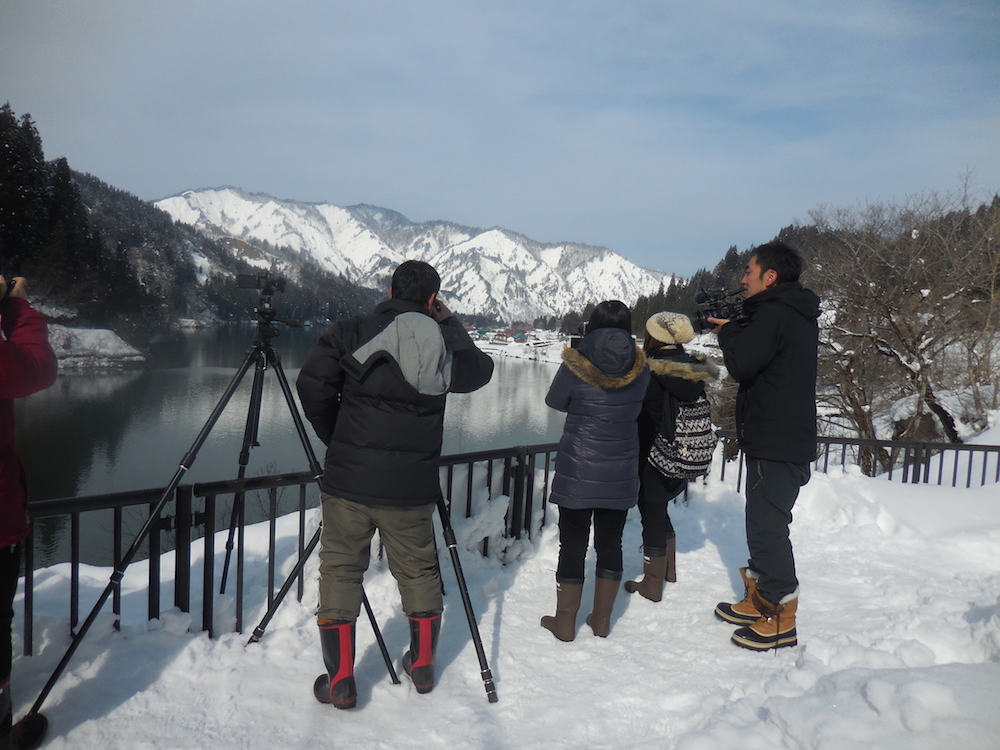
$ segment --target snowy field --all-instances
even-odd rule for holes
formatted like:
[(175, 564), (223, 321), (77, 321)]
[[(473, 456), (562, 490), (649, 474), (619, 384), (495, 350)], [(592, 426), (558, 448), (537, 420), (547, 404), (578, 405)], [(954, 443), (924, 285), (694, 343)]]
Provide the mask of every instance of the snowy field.
[[(247, 748), (478, 748), (494, 750), (637, 748), (847, 750), (997, 750), (1000, 739), (1000, 486), (968, 490), (891, 483), (838, 471), (814, 476), (800, 496), (792, 529), (802, 587), (798, 647), (762, 654), (739, 649), (728, 641), (733, 628), (712, 616), (715, 603), (743, 595), (736, 567), (745, 563), (741, 499), (728, 477), (692, 490), (688, 504), (670, 506), (678, 536), (678, 578), (658, 605), (622, 592), (616, 602), (610, 638), (595, 638), (583, 622), (594, 583), (588, 579), (576, 642), (558, 643), (538, 620), (554, 610), (557, 534), (551, 523), (533, 540), (508, 547), (506, 564), (463, 549), (462, 562), (500, 702), (488, 704), (449, 557), (441, 555), (448, 595), (439, 649), (440, 683), (432, 694), (418, 695), (403, 675), (401, 685), (392, 685), (364, 614), (358, 626), (357, 672), (360, 700), (355, 710), (343, 711), (315, 702), (310, 688), (322, 665), (314, 619), (316, 560), (310, 560), (305, 601), (286, 600), (259, 644), (246, 646), (246, 635), (229, 634), (213, 640), (191, 631), (193, 616), (172, 610), (150, 623), (143, 623), (145, 562), (131, 565), (125, 583), (126, 622), (119, 633), (102, 614), (42, 708), (52, 722), (47, 748)], [(16, 658), (13, 673), (16, 717), (26, 713), (67, 646), (68, 566), (39, 571), (36, 595), (36, 656)], [(383, 564), (375, 559), (365, 585), (397, 670), (409, 638), (393, 580)], [(247, 635), (263, 612), (267, 528), (253, 527), (248, 534), (251, 557), (246, 578), (261, 582), (248, 593)], [(634, 510), (625, 531), (626, 579), (641, 569), (639, 522)], [(496, 528), (496, 511), (479, 522), (455, 523), (462, 544)], [(108, 581), (110, 570), (87, 569), (84, 614)], [(285, 551), (294, 545), (294, 520), (280, 526)], [(995, 431), (976, 442), (997, 444)], [(164, 558), (164, 578), (170, 577), (170, 558)]]

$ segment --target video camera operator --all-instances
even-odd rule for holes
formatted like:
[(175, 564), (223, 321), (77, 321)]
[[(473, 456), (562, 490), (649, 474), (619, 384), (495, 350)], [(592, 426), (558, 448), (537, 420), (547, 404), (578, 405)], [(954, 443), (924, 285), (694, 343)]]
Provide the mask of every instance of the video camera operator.
[(56, 357), (48, 342), (45, 319), (29, 305), (25, 292), (26, 278), (16, 277), (11, 285), (0, 275), (0, 325), (3, 335), (0, 339), (0, 632), (0, 748), (35, 747), (41, 740), (47, 725), (41, 714), (33, 714), (12, 727), (12, 704), (10, 690), (12, 659), (11, 627), (14, 613), (12, 607), (20, 571), (21, 543), (28, 535), (30, 528), (27, 511), (28, 495), (23, 465), (14, 440), (14, 399), (23, 397), (52, 386), (58, 373)]
[(800, 489), (810, 478), (810, 464), (816, 457), (816, 393), (819, 297), (798, 282), (804, 264), (797, 251), (781, 242), (773, 242), (757, 248), (742, 279), (748, 320), (741, 323), (711, 317), (728, 371), (739, 384), (736, 405), (737, 436), (747, 461), (746, 537), (750, 556), (747, 567), (739, 569), (747, 590), (744, 600), (735, 604), (719, 603), (714, 613), (721, 619), (741, 626), (731, 638), (740, 647), (759, 651), (797, 645), (796, 618), (799, 590), (789, 532), (793, 507)]

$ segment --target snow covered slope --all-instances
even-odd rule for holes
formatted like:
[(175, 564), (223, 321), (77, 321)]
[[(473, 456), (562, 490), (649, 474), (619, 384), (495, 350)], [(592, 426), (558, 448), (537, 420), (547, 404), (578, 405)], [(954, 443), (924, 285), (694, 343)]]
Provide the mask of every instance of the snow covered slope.
[(442, 273), (443, 296), (457, 313), (489, 315), (504, 321), (530, 321), (540, 316), (558, 315), (606, 299), (620, 299), (631, 305), (639, 295), (654, 294), (662, 282), (668, 286), (675, 280), (671, 274), (641, 268), (607, 248), (568, 243), (543, 244), (502, 228), (482, 230), (445, 222), (413, 223), (395, 211), (364, 205), (348, 207), (284, 200), (229, 187), (188, 191), (155, 203), (177, 220), (215, 236), (231, 237), (253, 244), (288, 248), (361, 286), (385, 289), (393, 268), (405, 259), (427, 260)]

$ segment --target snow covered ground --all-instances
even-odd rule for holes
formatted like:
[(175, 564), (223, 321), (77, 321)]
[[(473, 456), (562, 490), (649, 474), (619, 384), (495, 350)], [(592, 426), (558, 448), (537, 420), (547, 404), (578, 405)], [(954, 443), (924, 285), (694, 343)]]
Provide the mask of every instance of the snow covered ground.
[[(670, 510), (678, 533), (678, 583), (668, 585), (662, 604), (620, 593), (607, 640), (593, 637), (583, 621), (593, 584), (588, 581), (576, 642), (560, 643), (539, 626), (539, 618), (554, 611), (557, 538), (553, 523), (534, 538), (508, 547), (506, 564), (463, 549), (462, 562), (500, 702), (489, 705), (448, 555), (441, 555), (448, 595), (439, 649), (440, 681), (433, 694), (418, 695), (406, 679), (393, 686), (364, 615), (358, 626), (357, 672), (360, 697), (358, 708), (346, 712), (315, 702), (310, 687), (322, 668), (314, 619), (316, 560), (310, 560), (305, 601), (286, 600), (259, 644), (246, 646), (247, 635), (208, 636), (191, 631), (193, 616), (170, 609), (154, 622), (143, 623), (145, 563), (134, 563), (125, 579), (125, 623), (120, 633), (112, 630), (110, 615), (100, 617), (43, 707), (51, 722), (48, 748), (449, 748), (500, 750), (626, 748), (852, 750), (997, 750), (1000, 738), (1000, 486), (966, 490), (891, 483), (849, 471), (815, 475), (800, 496), (792, 529), (802, 587), (798, 647), (759, 655), (730, 644), (731, 627), (713, 617), (715, 603), (743, 595), (736, 568), (745, 562), (741, 496), (734, 491), (731, 469), (724, 483), (714, 477)], [(67, 565), (39, 571), (36, 594), (36, 657), (17, 657), (12, 674), (17, 717), (31, 705), (68, 645)], [(365, 585), (397, 670), (409, 637), (393, 580), (382, 562), (374, 560)], [(261, 583), (248, 594), (248, 635), (264, 611), (266, 528), (254, 527), (247, 536), (252, 555), (246, 578)], [(626, 578), (640, 573), (639, 526), (634, 510), (625, 532)], [(110, 570), (87, 569), (84, 613), (107, 583)], [(496, 511), (484, 521), (455, 523), (462, 544), (496, 525)], [(283, 549), (290, 550), (296, 527), (293, 518), (279, 527)], [(997, 444), (996, 431), (976, 441)]]

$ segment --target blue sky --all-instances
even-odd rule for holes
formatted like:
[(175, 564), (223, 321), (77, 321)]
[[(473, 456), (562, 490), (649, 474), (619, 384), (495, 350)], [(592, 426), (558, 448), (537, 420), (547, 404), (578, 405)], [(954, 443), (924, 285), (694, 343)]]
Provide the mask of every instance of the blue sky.
[(178, 0), (168, 3), (140, 0), (5, 0), (0, 6), (0, 100), (35, 119), (49, 158), (65, 156), (72, 166), (150, 201), (193, 188), (229, 185), (290, 199), (383, 205), (418, 221), (442, 219), (479, 227), (503, 226), (543, 242), (573, 241), (608, 246), (643, 266), (686, 274), (715, 264), (729, 246), (760, 244), (819, 205), (848, 206), (929, 191), (954, 192), (968, 173), (984, 199), (1000, 189), (1000, 3), (863, 0), (739, 2), (607, 1), (341, 0)]

